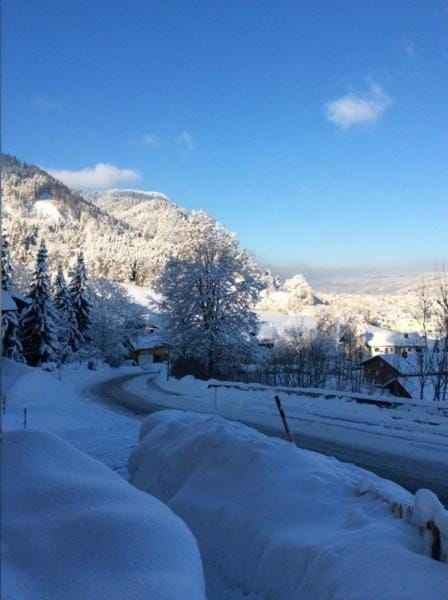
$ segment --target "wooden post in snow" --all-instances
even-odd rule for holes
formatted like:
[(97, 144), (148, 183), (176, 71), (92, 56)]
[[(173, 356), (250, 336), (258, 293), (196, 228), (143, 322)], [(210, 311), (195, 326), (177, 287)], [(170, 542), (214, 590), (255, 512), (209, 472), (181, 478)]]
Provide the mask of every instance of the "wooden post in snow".
[(293, 435), (289, 429), (285, 413), (282, 406), (279, 396), (275, 396), (275, 400), (279, 413), (281, 417), (286, 434), (288, 441), (293, 444), (295, 443)]

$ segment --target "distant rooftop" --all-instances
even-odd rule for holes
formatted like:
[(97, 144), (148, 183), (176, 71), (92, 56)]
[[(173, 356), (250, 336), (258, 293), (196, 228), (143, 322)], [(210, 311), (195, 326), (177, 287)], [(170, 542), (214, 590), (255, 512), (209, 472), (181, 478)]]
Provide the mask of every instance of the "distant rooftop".
[(404, 333), (384, 328), (371, 325), (368, 325), (365, 332), (364, 336), (366, 343), (369, 347), (375, 346), (382, 347), (386, 346), (403, 347), (408, 347), (412, 346), (424, 347), (426, 343), (424, 339), (419, 334), (415, 332)]

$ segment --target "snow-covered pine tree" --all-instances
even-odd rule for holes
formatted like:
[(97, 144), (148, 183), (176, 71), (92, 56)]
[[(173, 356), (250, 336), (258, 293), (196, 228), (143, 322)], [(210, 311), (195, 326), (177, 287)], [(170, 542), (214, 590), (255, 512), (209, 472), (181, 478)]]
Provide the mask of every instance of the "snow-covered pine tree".
[(12, 274), (13, 270), (12, 267), (10, 254), (9, 243), (7, 238), (5, 234), (2, 234), (1, 258), (2, 268), (2, 289), (6, 291), (11, 291), (12, 287)]
[[(17, 312), (13, 310), (2, 311), (1, 329), (2, 349), (2, 355), (17, 361), (23, 361), (23, 350), (19, 335), (19, 326)], [(2, 290), (7, 293), (11, 292), (13, 288), (13, 270), (10, 258), (9, 245), (8, 241), (4, 233), (2, 236), (1, 256), (2, 270)]]
[(45, 244), (42, 239), (38, 252), (35, 269), (31, 286), (31, 290), (28, 296), (30, 303), (21, 316), (20, 325), (21, 338), (25, 357), (28, 363), (32, 365), (40, 365), (46, 362), (58, 361), (60, 349), (58, 339), (57, 313), (52, 301), (50, 293), (50, 280), (47, 267), (47, 252)]
[(85, 264), (82, 250), (78, 256), (76, 264), (71, 274), (71, 280), (69, 286), (69, 291), (73, 308), (75, 313), (79, 332), (83, 341), (88, 341), (88, 331), (91, 324), (91, 312), (92, 304), (88, 284), (87, 270)]
[(79, 331), (76, 317), (71, 298), (64, 275), (61, 263), (59, 262), (53, 288), (53, 300), (58, 313), (59, 342), (61, 347), (61, 357), (63, 362), (69, 360), (72, 353), (78, 351), (81, 345), (82, 337)]

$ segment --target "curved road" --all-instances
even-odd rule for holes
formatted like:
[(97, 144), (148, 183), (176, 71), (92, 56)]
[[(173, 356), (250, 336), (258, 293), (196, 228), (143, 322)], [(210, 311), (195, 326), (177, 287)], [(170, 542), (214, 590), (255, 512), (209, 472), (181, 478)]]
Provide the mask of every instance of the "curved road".
[[(373, 452), (369, 449), (351, 447), (349, 436), (347, 436), (347, 443), (339, 443), (302, 432), (295, 434), (297, 446), (334, 457), (344, 462), (349, 462), (372, 472), (387, 479), (394, 481), (412, 492), (422, 488), (428, 488), (435, 492), (443, 503), (448, 507), (448, 471), (445, 451), (441, 446), (442, 460), (415, 459), (400, 455), (387, 450), (377, 449)], [(133, 374), (120, 377), (92, 386), (89, 391), (97, 401), (107, 405), (113, 410), (140, 418), (151, 413), (169, 408), (169, 396), (180, 396), (178, 394), (164, 390), (154, 385), (149, 377), (146, 390), (147, 396), (140, 396), (126, 390), (122, 387), (133, 378), (142, 376)], [(281, 425), (267, 428), (249, 420), (243, 420), (244, 424), (252, 426), (264, 434), (284, 439), (285, 435)], [(153, 402), (149, 396), (152, 388), (156, 396), (162, 394), (167, 397), (164, 405)], [(193, 410), (187, 406), (185, 410)], [(172, 407), (178, 409), (178, 405)]]

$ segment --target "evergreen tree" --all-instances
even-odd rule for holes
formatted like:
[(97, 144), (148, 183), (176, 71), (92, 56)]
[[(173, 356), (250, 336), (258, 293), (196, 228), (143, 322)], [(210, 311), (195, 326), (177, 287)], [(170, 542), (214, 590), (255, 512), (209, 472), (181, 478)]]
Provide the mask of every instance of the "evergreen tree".
[(76, 265), (71, 275), (71, 279), (69, 287), (69, 291), (80, 335), (83, 341), (88, 341), (88, 333), (91, 323), (91, 309), (92, 305), (89, 292), (87, 270), (85, 265), (83, 253), (81, 251), (78, 256)]
[(24, 311), (20, 320), (21, 336), (25, 358), (30, 365), (39, 365), (43, 363), (58, 360), (60, 349), (58, 339), (57, 312), (52, 302), (50, 294), (50, 281), (47, 268), (47, 252), (45, 244), (42, 240), (38, 253), (29, 296), (30, 304)]
[(59, 262), (54, 284), (53, 302), (58, 312), (59, 340), (61, 348), (61, 355), (64, 362), (68, 360), (72, 352), (76, 352), (81, 347), (82, 338), (79, 331), (76, 317), (71, 298), (63, 272), (62, 266)]
[[(1, 329), (2, 351), (2, 355), (17, 361), (23, 361), (23, 350), (19, 335), (19, 326), (17, 314), (15, 310), (2, 311)], [(2, 235), (1, 261), (2, 263), (2, 290), (6, 292), (11, 292), (13, 287), (13, 270), (10, 258), (9, 245), (6, 235)]]
[(11, 291), (12, 287), (12, 273), (13, 271), (11, 263), (9, 244), (7, 237), (3, 233), (2, 236), (1, 258), (2, 266), (2, 289), (6, 291)]

